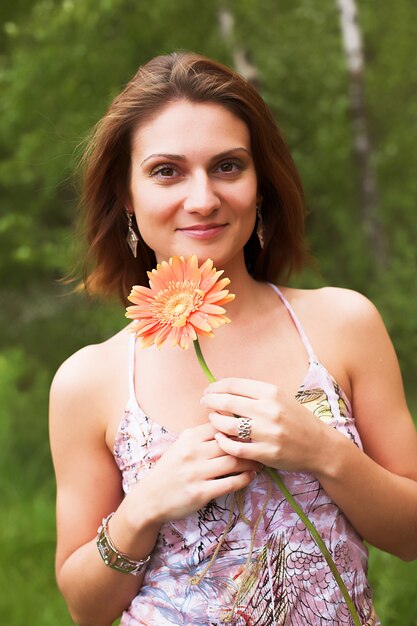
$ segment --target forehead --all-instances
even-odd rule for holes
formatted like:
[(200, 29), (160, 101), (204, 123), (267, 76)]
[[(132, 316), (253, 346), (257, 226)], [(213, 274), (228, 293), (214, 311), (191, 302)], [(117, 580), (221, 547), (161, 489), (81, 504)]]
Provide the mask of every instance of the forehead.
[(169, 104), (149, 120), (137, 127), (133, 134), (133, 152), (143, 154), (149, 152), (173, 152), (183, 154), (201, 149), (205, 150), (212, 148), (213, 152), (220, 152), (237, 147), (244, 147), (250, 150), (250, 135), (247, 125), (236, 115), (220, 104), (208, 102), (204, 103), (196, 103), (183, 100)]

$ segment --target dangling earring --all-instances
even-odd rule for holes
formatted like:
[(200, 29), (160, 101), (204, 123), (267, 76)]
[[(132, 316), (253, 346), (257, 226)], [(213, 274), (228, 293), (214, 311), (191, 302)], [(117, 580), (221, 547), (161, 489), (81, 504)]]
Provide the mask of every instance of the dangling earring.
[(132, 215), (127, 208), (125, 209), (128, 221), (128, 233), (126, 239), (127, 242), (134, 258), (137, 258), (137, 249), (139, 238), (133, 228), (133, 224)]
[(256, 231), (259, 241), (261, 249), (264, 249), (265, 242), (264, 241), (264, 227), (262, 215), (261, 210), (260, 203), (257, 203), (256, 207), (257, 217), (257, 226)]

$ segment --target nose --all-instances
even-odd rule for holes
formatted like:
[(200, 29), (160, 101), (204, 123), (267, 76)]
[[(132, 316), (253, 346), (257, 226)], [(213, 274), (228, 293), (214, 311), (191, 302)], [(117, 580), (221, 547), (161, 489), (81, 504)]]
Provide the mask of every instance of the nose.
[(183, 204), (184, 211), (195, 212), (205, 215), (209, 215), (215, 210), (220, 207), (220, 199), (215, 191), (214, 184), (210, 179), (206, 172), (197, 172), (190, 178)]

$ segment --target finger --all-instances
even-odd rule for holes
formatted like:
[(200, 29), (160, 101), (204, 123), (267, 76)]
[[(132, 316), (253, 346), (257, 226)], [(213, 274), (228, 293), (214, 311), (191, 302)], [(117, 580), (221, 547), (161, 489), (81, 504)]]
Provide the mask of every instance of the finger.
[[(245, 419), (239, 416), (229, 416), (218, 413), (210, 413), (209, 416), (210, 421), (217, 430), (227, 435), (238, 438), (245, 442), (263, 439), (262, 434), (260, 427), (264, 423), (260, 420), (254, 420), (250, 418)], [(245, 425), (244, 422), (248, 422), (249, 429), (249, 433), (242, 432), (242, 427)]]
[(229, 455), (226, 455), (221, 458), (214, 459), (207, 463), (207, 478), (210, 479), (224, 477), (228, 475), (241, 473), (247, 471), (253, 471), (258, 472), (262, 470), (263, 465), (256, 461), (234, 457)]
[[(214, 459), (227, 456), (227, 454), (221, 449), (216, 440), (214, 436), (212, 441), (206, 441), (201, 444), (201, 455), (202, 459), (208, 459), (206, 460)], [(216, 434), (217, 430), (213, 429)]]
[(217, 412), (211, 412), (208, 417), (211, 423), (216, 430), (228, 435), (236, 437), (238, 436), (238, 429), (239, 425), (238, 421), (239, 417), (225, 415)]
[(185, 456), (188, 458), (197, 459), (203, 462), (203, 461), (228, 456), (228, 454), (223, 451), (218, 444), (215, 438), (215, 434), (219, 431), (212, 426), (213, 432), (213, 438), (208, 441), (199, 442), (196, 444), (194, 444), (192, 448), (187, 445), (187, 449), (185, 452)]
[(200, 441), (208, 441), (213, 440), (216, 431), (210, 422), (209, 422), (195, 426), (190, 427), (182, 431), (179, 438), (192, 440), (193, 442)]
[(215, 436), (219, 446), (223, 451), (232, 456), (235, 456), (242, 459), (255, 460), (261, 463), (264, 463), (265, 451), (265, 445), (257, 442), (236, 440), (231, 439), (219, 431)]
[(209, 393), (207, 394), (227, 393), (248, 398), (257, 399), (263, 397), (272, 397), (276, 392), (276, 386), (272, 384), (261, 381), (250, 379), (229, 377), (227, 378), (220, 379), (212, 383), (205, 389), (204, 394)]
[(208, 490), (207, 489), (208, 500), (211, 500), (220, 497), (247, 487), (257, 476), (257, 472), (253, 471), (245, 471), (245, 472), (216, 479), (212, 481)]
[(249, 398), (236, 395), (232, 395), (227, 393), (212, 394), (206, 393), (201, 400), (202, 405), (210, 409), (224, 413), (235, 414), (246, 417), (250, 417), (259, 415), (259, 400), (256, 400)]
[[(220, 446), (215, 437), (212, 441), (208, 442), (204, 442), (199, 449), (201, 453), (200, 455), (201, 461), (205, 460), (210, 461), (215, 459), (219, 459), (221, 463), (222, 461), (231, 455), (223, 450)], [(248, 443), (248, 440), (240, 440), (244, 443)], [(232, 459), (236, 457), (232, 455)], [(257, 469), (255, 468), (248, 468), (251, 469)], [(216, 429), (216, 435), (218, 432)], [(236, 418), (231, 418), (236, 420)]]

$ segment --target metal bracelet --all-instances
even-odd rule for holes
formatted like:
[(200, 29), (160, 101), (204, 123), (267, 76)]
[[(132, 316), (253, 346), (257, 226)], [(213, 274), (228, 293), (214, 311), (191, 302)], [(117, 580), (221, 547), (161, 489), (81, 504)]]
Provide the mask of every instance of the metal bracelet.
[(129, 574), (140, 575), (150, 560), (151, 556), (150, 554), (145, 560), (134, 560), (117, 550), (112, 541), (108, 533), (108, 524), (114, 513), (113, 512), (103, 519), (100, 527), (99, 527), (96, 541), (99, 552), (106, 566), (107, 566), (119, 572)]

